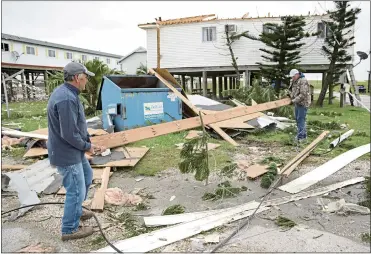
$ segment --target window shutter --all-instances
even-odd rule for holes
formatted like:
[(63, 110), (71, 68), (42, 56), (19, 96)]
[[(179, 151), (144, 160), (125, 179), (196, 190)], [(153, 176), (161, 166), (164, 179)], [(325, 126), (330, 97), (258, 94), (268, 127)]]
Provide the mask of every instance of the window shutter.
[(55, 50), (55, 55), (58, 60), (58, 50)]
[(26, 45), (23, 45), (23, 53), (26, 54)]
[(14, 51), (14, 47), (13, 43), (9, 44), (11, 45), (11, 51)]
[(64, 58), (67, 59), (67, 52), (64, 53)]
[(48, 56), (48, 49), (45, 49), (46, 56)]
[(35, 47), (35, 55), (38, 56), (38, 47)]

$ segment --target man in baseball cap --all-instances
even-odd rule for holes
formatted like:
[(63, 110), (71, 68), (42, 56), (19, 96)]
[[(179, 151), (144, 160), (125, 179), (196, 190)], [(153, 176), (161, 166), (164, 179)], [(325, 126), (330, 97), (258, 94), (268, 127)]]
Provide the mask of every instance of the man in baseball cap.
[(50, 96), (47, 107), (48, 127), (48, 138), (47, 145), (50, 164), (56, 167), (59, 173), (63, 178), (63, 185), (66, 190), (66, 196), (62, 221), (62, 241), (68, 240), (82, 238), (93, 234), (93, 227), (79, 227), (80, 220), (86, 220), (92, 217), (93, 213), (82, 209), (82, 203), (86, 199), (89, 188), (92, 182), (93, 172), (88, 160), (85, 158), (85, 152), (89, 152), (93, 154), (105, 151), (105, 147), (98, 147), (91, 144), (89, 136), (83, 107), (79, 99), (80, 92), (85, 89), (89, 76), (94, 76), (95, 74), (88, 71), (84, 65), (75, 62), (71, 62), (64, 67), (64, 83), (57, 87)]
[(307, 111), (311, 103), (311, 96), (310, 87), (308, 82), (304, 75), (305, 74), (300, 73), (297, 69), (292, 69), (289, 75), (292, 79), (290, 87), (291, 92), (290, 96), (293, 103), (295, 107), (295, 115), (297, 126), (298, 132), (296, 138), (299, 142), (306, 140), (307, 136), (306, 127), (306, 119)]

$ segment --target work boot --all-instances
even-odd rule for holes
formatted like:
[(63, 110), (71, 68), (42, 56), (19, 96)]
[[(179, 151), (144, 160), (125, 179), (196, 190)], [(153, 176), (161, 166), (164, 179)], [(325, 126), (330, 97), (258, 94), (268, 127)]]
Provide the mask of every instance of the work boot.
[(93, 212), (88, 210), (83, 209), (82, 213), (82, 217), (81, 215), (80, 220), (85, 221), (83, 220), (87, 220), (93, 217)]
[(94, 233), (93, 228), (94, 227), (79, 227), (77, 231), (73, 233), (69, 234), (62, 234), (62, 241), (72, 240), (77, 239), (84, 238), (93, 234)]

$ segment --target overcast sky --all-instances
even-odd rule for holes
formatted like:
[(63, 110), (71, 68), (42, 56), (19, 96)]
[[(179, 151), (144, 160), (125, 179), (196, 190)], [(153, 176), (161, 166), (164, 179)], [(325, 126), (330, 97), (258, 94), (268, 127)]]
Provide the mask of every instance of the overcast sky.
[[(269, 11), (272, 16), (294, 14), (308, 14), (308, 10), (312, 14), (320, 14), (333, 7), (333, 3), (329, 1), (293, 1), (287, 2), (227, 1), (159, 2), (155, 1), (149, 2), (142, 1), (132, 2), (112, 2), (88, 1), (84, 2), (72, 1), (49, 2), (37, 1), (2, 1), (2, 32), (14, 35), (63, 44), (122, 55), (129, 53), (140, 46), (146, 47), (146, 32), (137, 26), (141, 23), (154, 22), (154, 18), (160, 16), (163, 20), (175, 18), (208, 14), (215, 14), (221, 18), (228, 18), (241, 17), (248, 12), (250, 16), (266, 16)], [(355, 51), (370, 52), (370, 3), (365, 1), (352, 2), (352, 5), (363, 9), (355, 26), (355, 36), (356, 40)], [(370, 69), (370, 59), (367, 59), (355, 68), (355, 75), (357, 80), (366, 80)]]

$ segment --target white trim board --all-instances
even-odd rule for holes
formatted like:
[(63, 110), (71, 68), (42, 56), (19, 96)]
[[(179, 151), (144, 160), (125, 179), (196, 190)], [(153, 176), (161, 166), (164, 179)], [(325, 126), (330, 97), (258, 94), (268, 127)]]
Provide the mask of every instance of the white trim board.
[[(243, 208), (234, 209), (210, 216), (189, 222), (154, 231), (150, 233), (144, 234), (124, 240), (114, 243), (114, 245), (124, 253), (129, 252), (131, 253), (136, 252), (144, 253), (189, 237), (214, 228), (252, 215), (260, 203), (253, 201), (252, 202), (246, 203)], [(98, 250), (95, 252), (115, 252), (110, 246)], [(266, 207), (260, 207), (257, 213), (270, 209)]]
[(2, 134), (5, 135), (13, 137), (28, 137), (33, 138), (46, 140), (48, 139), (48, 135), (43, 135), (34, 133), (24, 132), (19, 131), (15, 130), (9, 131), (5, 130), (3, 131), (2, 129)]
[[(346, 186), (358, 183), (365, 181), (365, 177), (358, 177), (352, 179), (337, 183), (322, 187), (312, 190), (296, 194), (274, 199), (265, 201), (262, 204), (262, 206), (275, 206), (280, 205), (310, 197), (322, 195), (334, 190), (342, 188)], [(154, 216), (144, 217), (145, 225), (148, 227), (154, 226), (158, 226), (171, 225), (191, 221), (208, 216), (219, 213), (229, 210), (234, 208), (226, 208), (224, 209), (213, 210), (198, 212), (172, 215), (158, 216)]]
[(344, 140), (351, 136), (354, 132), (354, 129), (352, 129), (348, 131), (343, 134), (339, 137), (334, 140), (330, 143), (330, 148), (334, 148), (335, 147), (339, 144)]
[(286, 184), (279, 187), (279, 189), (291, 193), (297, 193), (305, 189), (333, 174), (345, 166), (358, 158), (363, 155), (370, 152), (370, 143), (353, 149), (342, 154), (320, 166), (306, 174)]

